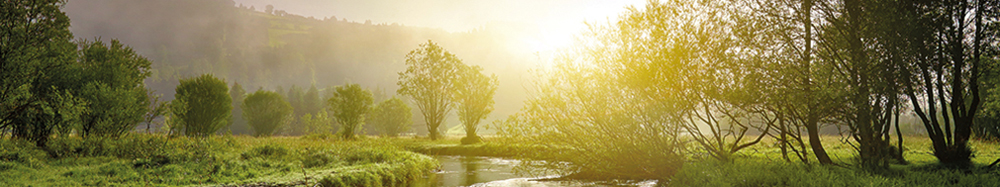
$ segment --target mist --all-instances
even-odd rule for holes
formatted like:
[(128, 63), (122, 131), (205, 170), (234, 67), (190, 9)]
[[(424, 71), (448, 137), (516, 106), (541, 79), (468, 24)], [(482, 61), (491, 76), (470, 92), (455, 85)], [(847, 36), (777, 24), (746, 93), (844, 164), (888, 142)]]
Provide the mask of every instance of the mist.
[[(152, 1), (100, 0), (96, 1), (69, 1), (64, 9), (72, 21), (71, 30), (77, 39), (118, 39), (153, 61), (153, 74), (147, 81), (147, 86), (171, 100), (178, 79), (209, 73), (226, 79), (229, 84), (238, 83), (249, 91), (261, 89), (285, 92), (294, 85), (307, 88), (313, 84), (322, 89), (349, 83), (356, 83), (388, 97), (395, 96), (397, 73), (405, 69), (403, 62), (405, 54), (428, 40), (438, 43), (468, 64), (482, 66), (485, 72), (499, 76), (499, 87), (495, 97), (496, 109), (484, 122), (501, 119), (522, 109), (532, 77), (531, 70), (541, 67), (553, 57), (557, 50), (569, 44), (575, 35), (586, 28), (586, 21), (610, 20), (630, 2), (572, 1), (458, 1), (440, 0), (418, 1), (316, 1), (215, 0)], [(458, 126), (458, 121), (453, 113), (446, 122), (446, 127)], [(421, 120), (418, 116), (414, 127), (421, 127)], [(268, 5), (274, 6), (270, 13), (266, 13)]]

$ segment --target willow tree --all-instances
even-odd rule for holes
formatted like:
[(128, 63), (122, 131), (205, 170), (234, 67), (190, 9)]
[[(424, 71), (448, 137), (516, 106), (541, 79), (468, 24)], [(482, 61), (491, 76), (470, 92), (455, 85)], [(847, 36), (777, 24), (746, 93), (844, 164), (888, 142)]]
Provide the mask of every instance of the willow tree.
[(399, 73), (399, 79), (397, 83), (400, 87), (397, 91), (398, 94), (410, 97), (420, 111), (426, 122), (428, 132), (431, 139), (435, 140), (440, 138), (440, 133), (438, 129), (448, 113), (452, 110), (453, 106), (451, 91), (454, 92), (454, 82), (459, 70), (459, 66), (463, 63), (455, 55), (445, 50), (433, 42), (429, 41), (427, 43), (421, 44), (419, 48), (411, 51), (406, 55), (405, 63), (408, 67), (405, 71)]
[(456, 102), (458, 116), (466, 131), (466, 137), (460, 141), (464, 144), (471, 144), (481, 142), (481, 138), (477, 137), (477, 127), (481, 120), (485, 119), (489, 113), (493, 111), (494, 97), (497, 89), (498, 79), (496, 75), (488, 76), (482, 73), (482, 68), (479, 66), (470, 66), (462, 65), (461, 70), (455, 81), (454, 101)]
[[(708, 15), (695, 14), (702, 5), (696, 1), (649, 2), (645, 7), (629, 7), (617, 22), (592, 27), (574, 48), (555, 61), (555, 65), (540, 72), (540, 79), (533, 88), (535, 95), (528, 100), (521, 116), (512, 119), (526, 121), (507, 123), (514, 128), (502, 127), (505, 136), (520, 138), (559, 150), (547, 162), (537, 164), (574, 171), (576, 176), (636, 179), (659, 179), (672, 176), (683, 164), (683, 139), (684, 127), (697, 104), (692, 102), (693, 86), (699, 83), (697, 73), (704, 45), (699, 43), (709, 36), (699, 31), (710, 31), (710, 28), (700, 26)], [(567, 167), (563, 162), (573, 163)]]

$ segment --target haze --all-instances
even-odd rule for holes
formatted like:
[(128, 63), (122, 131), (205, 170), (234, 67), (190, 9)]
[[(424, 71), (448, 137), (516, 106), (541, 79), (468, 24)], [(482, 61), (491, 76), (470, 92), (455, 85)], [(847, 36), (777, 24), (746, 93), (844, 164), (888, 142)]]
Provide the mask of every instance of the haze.
[(572, 42), (574, 34), (586, 28), (585, 22), (603, 22), (616, 19), (626, 6), (633, 5), (641, 6), (645, 1), (641, 0), (515, 0), (493, 1), (443, 0), (327, 0), (235, 0), (236, 3), (256, 7), (259, 11), (268, 5), (273, 5), (276, 10), (284, 10), (289, 13), (318, 18), (334, 17), (342, 19), (361, 21), (370, 20), (374, 23), (396, 23), (411, 26), (438, 28), (451, 32), (462, 32), (480, 28), (497, 27), (506, 27), (510, 32), (525, 31), (520, 34), (523, 40), (529, 43), (527, 47), (535, 51), (546, 51), (565, 46)]

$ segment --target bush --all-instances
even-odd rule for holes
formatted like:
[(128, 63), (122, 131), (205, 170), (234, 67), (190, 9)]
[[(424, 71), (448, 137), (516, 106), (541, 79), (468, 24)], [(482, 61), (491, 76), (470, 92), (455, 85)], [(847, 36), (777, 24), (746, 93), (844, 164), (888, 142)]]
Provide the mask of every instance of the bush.
[(243, 103), (242, 108), (244, 113), (243, 116), (253, 131), (254, 136), (270, 136), (278, 129), (290, 123), (293, 110), (288, 101), (283, 98), (280, 94), (270, 91), (259, 90), (251, 94), (247, 95)]
[(412, 117), (411, 108), (404, 103), (401, 99), (394, 97), (393, 98), (383, 101), (376, 105), (369, 114), (368, 123), (374, 126), (379, 133), (385, 136), (395, 137), (400, 133), (410, 129), (412, 122)]
[(225, 82), (209, 74), (206, 74), (195, 78), (187, 79), (181, 79), (179, 84), (176, 89), (175, 99), (171, 105), (171, 111), (176, 120), (174, 126), (184, 130), (185, 135), (192, 136), (206, 136), (214, 133), (221, 128), (229, 125), (231, 121), (232, 100), (228, 92), (229, 88)]

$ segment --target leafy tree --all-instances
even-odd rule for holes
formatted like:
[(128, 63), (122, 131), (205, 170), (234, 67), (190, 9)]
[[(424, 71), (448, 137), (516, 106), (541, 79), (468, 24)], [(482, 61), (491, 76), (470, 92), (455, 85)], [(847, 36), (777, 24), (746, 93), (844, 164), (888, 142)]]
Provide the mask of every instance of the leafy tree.
[(369, 124), (374, 125), (377, 131), (384, 136), (396, 137), (401, 133), (410, 129), (412, 122), (412, 117), (411, 108), (402, 100), (393, 96), (392, 98), (383, 101), (373, 107), (367, 119)]
[(323, 99), (321, 97), (319, 91), (315, 85), (316, 84), (312, 84), (310, 88), (306, 92), (301, 99), (303, 113), (308, 114), (316, 114), (319, 112), (323, 111), (324, 107)]
[(463, 62), (454, 55), (446, 51), (435, 43), (428, 41), (426, 44), (420, 44), (419, 48), (411, 51), (407, 54), (405, 63), (408, 67), (405, 71), (399, 73), (399, 79), (397, 83), (400, 87), (397, 93), (410, 97), (420, 110), (425, 120), (431, 140), (435, 140), (440, 138), (440, 133), (438, 129), (448, 113), (452, 109), (453, 105), (451, 93), (454, 89), (454, 81), (458, 73), (458, 67)]
[[(777, 0), (775, 1), (736, 1), (728, 8), (730, 12), (736, 12), (732, 19), (739, 23), (734, 35), (741, 38), (740, 48), (745, 48), (749, 58), (754, 60), (743, 62), (755, 64), (755, 71), (766, 72), (764, 77), (772, 80), (761, 82), (772, 86), (767, 90), (775, 95), (767, 97), (768, 109), (780, 117), (772, 132), (776, 132), (774, 136), (779, 142), (784, 158), (788, 160), (789, 149), (802, 161), (808, 163), (806, 142), (820, 164), (833, 164), (820, 140), (819, 127), (820, 122), (829, 121), (833, 118), (833, 113), (843, 106), (837, 103), (846, 103), (840, 99), (842, 94), (838, 92), (843, 86), (829, 79), (830, 65), (824, 59), (815, 60), (817, 51), (814, 47), (818, 36), (824, 30), (813, 27), (827, 25), (824, 21), (829, 13), (815, 13), (822, 8), (815, 4), (825, 4), (825, 1), (805, 0)], [(808, 141), (802, 141), (804, 127)], [(759, 7), (748, 10), (744, 7)]]
[[(693, 62), (698, 52), (697, 37), (704, 37), (690, 29), (699, 28), (690, 21), (698, 14), (685, 14), (696, 1), (651, 2), (643, 7), (630, 7), (627, 12), (620, 16), (620, 21), (594, 27), (582, 36), (576, 48), (563, 58), (557, 59), (553, 67), (540, 73), (542, 79), (533, 87), (535, 96), (528, 99), (522, 113), (508, 124), (516, 127), (500, 127), (504, 135), (513, 138), (521, 138), (525, 141), (563, 148), (553, 153), (546, 163), (526, 162), (547, 167), (569, 170), (582, 177), (606, 177), (636, 179), (654, 179), (673, 175), (683, 164), (683, 127), (694, 104), (688, 101), (689, 86), (698, 83), (687, 77), (696, 69)], [(554, 163), (560, 162), (573, 163), (569, 166)]]
[(198, 77), (185, 79), (181, 79), (179, 84), (176, 89), (175, 99), (171, 105), (171, 110), (173, 117), (177, 118), (174, 122), (175, 129), (179, 130), (183, 129), (185, 135), (192, 136), (207, 136), (230, 124), (231, 120), (232, 104), (231, 98), (228, 92), (229, 87), (225, 82), (209, 74), (205, 74)]
[(144, 81), (150, 74), (150, 61), (136, 53), (116, 40), (112, 40), (109, 46), (100, 41), (84, 41), (80, 43), (81, 53), (80, 65), (82, 75), (78, 81), (86, 84), (75, 94), (89, 103), (89, 112), (81, 116), (80, 134), (84, 137), (94, 136), (109, 137), (121, 136), (132, 129), (139, 123), (143, 121), (143, 116), (150, 110), (149, 105), (148, 91), (145, 87)]
[(243, 111), (242, 104), (245, 98), (246, 92), (244, 88), (237, 82), (232, 85), (230, 92), (230, 96), (232, 99), (232, 108), (233, 106), (232, 115), (233, 122), (230, 126), (230, 131), (233, 133), (249, 133), (250, 130), (244, 117), (243, 116)]
[(71, 75), (75, 72), (70, 68), (75, 57), (75, 46), (69, 40), (73, 37), (69, 29), (69, 19), (60, 9), (65, 2), (58, 0), (19, 0), (0, 2), (0, 25), (4, 25), (0, 32), (0, 69), (0, 119), (0, 130), (11, 132), (13, 137), (25, 139), (35, 142), (39, 146), (44, 147), (53, 133), (57, 131), (67, 131), (69, 123), (77, 120), (78, 115), (84, 112), (84, 102), (62, 88), (73, 83)]
[(481, 140), (476, 134), (478, 126), (481, 120), (486, 118), (489, 113), (492, 112), (494, 102), (493, 98), (496, 92), (498, 79), (495, 75), (487, 76), (483, 74), (481, 66), (468, 66), (462, 65), (459, 73), (455, 82), (455, 88), (454, 97), (457, 107), (457, 112), (466, 130), (466, 136), (460, 141), (464, 144), (469, 144), (481, 142)]
[(242, 105), (243, 111), (243, 115), (249, 125), (253, 131), (254, 136), (270, 136), (282, 127), (288, 125), (291, 121), (293, 109), (286, 99), (276, 92), (260, 90), (247, 95)]
[(998, 50), (997, 37), (1000, 4), (995, 1), (973, 1), (935, 1), (895, 2), (899, 10), (897, 15), (889, 15), (888, 19), (898, 24), (907, 24), (900, 27), (905, 29), (890, 30), (886, 40), (895, 39), (896, 43), (889, 43), (891, 53), (885, 58), (906, 63), (902, 76), (910, 79), (904, 85), (905, 94), (909, 99), (914, 111), (920, 118), (932, 143), (935, 157), (942, 163), (950, 165), (970, 166), (973, 152), (967, 144), (972, 135), (976, 116), (981, 114), (983, 107), (983, 91), (984, 75), (988, 75), (989, 61), (996, 59)]
[(302, 116), (302, 122), (304, 123), (306, 132), (312, 134), (329, 134), (335, 131), (335, 127), (333, 121), (325, 110), (320, 111), (315, 113), (315, 115), (311, 114), (306, 114)]
[(335, 120), (342, 125), (341, 129), (339, 133), (344, 139), (353, 139), (356, 132), (364, 123), (366, 114), (370, 111), (373, 101), (371, 92), (362, 88), (359, 84), (348, 84), (348, 85), (336, 87), (334, 94), (328, 101), (329, 106)]

